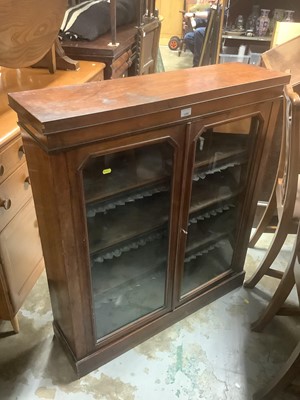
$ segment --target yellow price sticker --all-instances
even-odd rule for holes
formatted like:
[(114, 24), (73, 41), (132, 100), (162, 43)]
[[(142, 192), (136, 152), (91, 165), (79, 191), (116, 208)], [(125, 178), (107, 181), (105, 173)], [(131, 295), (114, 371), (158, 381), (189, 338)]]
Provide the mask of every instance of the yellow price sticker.
[(102, 172), (103, 175), (110, 174), (112, 172), (111, 168), (106, 168), (108, 169), (104, 169)]

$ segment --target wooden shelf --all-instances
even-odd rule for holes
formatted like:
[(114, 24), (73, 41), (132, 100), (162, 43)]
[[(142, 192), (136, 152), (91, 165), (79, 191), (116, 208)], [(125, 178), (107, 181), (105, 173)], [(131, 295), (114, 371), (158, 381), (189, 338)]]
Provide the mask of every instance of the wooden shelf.
[[(167, 164), (167, 160), (162, 161), (162, 158), (153, 159), (151, 166), (144, 165), (142, 157), (139, 162), (138, 154), (132, 151), (120, 156), (115, 157), (113, 160), (103, 158), (92, 160), (83, 171), (84, 186), (85, 194), (85, 200), (87, 204), (99, 201), (106, 201), (117, 196), (127, 196), (130, 192), (147, 189), (157, 185), (167, 184), (170, 179), (171, 169), (171, 162)], [(109, 170), (109, 173), (104, 173)]]
[(223, 238), (233, 234), (235, 227), (235, 223), (236, 219), (235, 216), (236, 210), (232, 208), (218, 215), (213, 218), (207, 219), (203, 221), (198, 224), (194, 224), (189, 227), (186, 252), (185, 255), (185, 261), (194, 255), (202, 255), (200, 253), (211, 247), (213, 247)]
[[(100, 217), (98, 213), (94, 218), (88, 219), (88, 225), (90, 245), (90, 253), (93, 254), (100, 251), (110, 251), (113, 247), (117, 246), (121, 247), (126, 245), (130, 242), (136, 241), (142, 237), (150, 234), (164, 227), (169, 218), (170, 204), (165, 194), (159, 194), (150, 198), (145, 199), (140, 203), (130, 203), (125, 207), (119, 207)], [(120, 231), (120, 225), (127, 228)], [(147, 209), (148, 213), (144, 213), (145, 209)]]
[(190, 260), (195, 258), (201, 254), (197, 253), (203, 252), (207, 249), (208, 249), (212, 246), (216, 246), (216, 244), (220, 242), (220, 241), (228, 236), (228, 234), (224, 234), (218, 234), (210, 235), (207, 237), (201, 239), (203, 240), (199, 240), (187, 245), (185, 256), (185, 262), (189, 262)]
[(155, 185), (148, 185), (139, 187), (135, 190), (132, 189), (118, 195), (111, 197), (106, 200), (86, 205), (87, 213), (88, 218), (92, 218), (99, 213), (104, 213), (108, 211), (116, 208), (142, 199), (151, 197), (157, 194), (170, 191), (170, 186), (166, 183), (157, 184), (157, 181)]
[(243, 188), (239, 183), (240, 182), (235, 182), (232, 177), (231, 182), (226, 179), (226, 175), (223, 171), (214, 175), (210, 175), (209, 178), (199, 181), (196, 186), (194, 181), (194, 184), (190, 208), (190, 214), (224, 202), (234, 198), (242, 192)]
[(207, 219), (212, 218), (217, 215), (219, 215), (233, 208), (235, 208), (238, 200), (238, 197), (234, 198), (230, 198), (231, 201), (229, 201), (221, 202), (221, 205), (219, 199), (216, 199), (216, 200), (212, 205), (201, 212), (201, 210), (196, 212), (190, 213), (189, 216), (189, 222), (188, 224), (189, 226), (194, 223), (198, 223), (198, 221), (203, 221)]
[(248, 135), (231, 134), (215, 133), (201, 136), (199, 140), (204, 140), (203, 146), (202, 150), (197, 149), (196, 154), (195, 164), (195, 168), (204, 167), (214, 162), (217, 166), (218, 165), (223, 162), (226, 162), (227, 159), (236, 160), (241, 160), (247, 161), (247, 141), (249, 137)]
[(272, 37), (270, 36), (254, 36), (236, 35), (232, 35), (224, 33), (222, 36), (223, 39), (230, 39), (242, 41), (249, 41), (266, 42), (271, 42)]
[(214, 244), (218, 245), (212, 249), (208, 248), (208, 251), (197, 257), (189, 261), (184, 263), (184, 275), (181, 292), (183, 298), (191, 292), (192, 292), (199, 287), (203, 290), (207, 290), (213, 286), (219, 284), (220, 280), (224, 279), (224, 275), (231, 274), (233, 271), (231, 267), (231, 264), (233, 249), (228, 239), (224, 238)]
[[(166, 262), (167, 258), (167, 240), (154, 241), (145, 246), (141, 247), (130, 252), (124, 253), (121, 258), (114, 258), (105, 262), (105, 263), (93, 261), (92, 268), (92, 273), (94, 278), (94, 291), (95, 295), (101, 295), (110, 290), (126, 285), (143, 278), (146, 275), (150, 273)], [(127, 279), (129, 275), (131, 279)]]

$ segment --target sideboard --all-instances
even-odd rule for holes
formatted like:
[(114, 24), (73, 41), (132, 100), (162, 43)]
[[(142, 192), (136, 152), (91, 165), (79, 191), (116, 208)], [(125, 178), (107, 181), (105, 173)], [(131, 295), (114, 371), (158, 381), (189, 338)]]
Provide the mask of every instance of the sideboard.
[(79, 376), (83, 375), (243, 283), (244, 275), (243, 267), (263, 171), (266, 166), (265, 154), (269, 151), (284, 84), (289, 83), (290, 75), (238, 63), (216, 65), (86, 84), (81, 86), (57, 88), (10, 94), (9, 103), (17, 113), (27, 159), (43, 249), (53, 310), (55, 335), (59, 338)]
[(16, 114), (8, 105), (7, 93), (26, 90), (67, 85), (73, 85), (90, 81), (103, 79), (104, 63), (81, 62), (79, 71), (58, 71), (54, 74), (50, 74), (47, 69), (29, 68), (15, 69), (0, 67), (1, 78), (0, 89), (0, 320), (10, 320), (15, 332), (19, 331), (17, 313), (27, 295), (44, 269), (42, 252), (29, 178), (25, 156), (25, 151), (22, 142)]

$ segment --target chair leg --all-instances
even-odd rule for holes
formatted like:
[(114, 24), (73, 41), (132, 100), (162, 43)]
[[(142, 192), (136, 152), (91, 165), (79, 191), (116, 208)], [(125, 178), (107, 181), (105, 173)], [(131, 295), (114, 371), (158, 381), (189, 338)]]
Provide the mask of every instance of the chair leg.
[(277, 394), (291, 383), (300, 371), (300, 342), (299, 342), (291, 355), (288, 360), (280, 371), (266, 386), (266, 387), (260, 390), (253, 395), (253, 400), (268, 400), (268, 399), (272, 400), (275, 396)]
[(255, 231), (251, 237), (249, 243), (248, 247), (254, 247), (261, 236), (265, 231), (269, 223), (274, 215), (276, 211), (276, 197), (274, 192), (273, 192), (272, 196), (271, 196), (267, 206)]
[(11, 322), (13, 329), (15, 333), (19, 333), (19, 324), (17, 315), (15, 315), (11, 320)]
[(282, 217), (277, 228), (270, 246), (264, 257), (262, 261), (253, 275), (248, 280), (244, 282), (244, 288), (254, 288), (255, 286), (260, 280), (268, 271), (281, 249), (282, 246), (287, 236), (288, 232), (288, 228), (290, 224), (290, 218)]
[(295, 284), (294, 269), (296, 254), (296, 244), (295, 244), (289, 264), (281, 280), (279, 285), (274, 294), (271, 300), (265, 310), (255, 322), (251, 324), (251, 330), (257, 332), (261, 332), (265, 327), (273, 318), (277, 314), (279, 310), (283, 305)]

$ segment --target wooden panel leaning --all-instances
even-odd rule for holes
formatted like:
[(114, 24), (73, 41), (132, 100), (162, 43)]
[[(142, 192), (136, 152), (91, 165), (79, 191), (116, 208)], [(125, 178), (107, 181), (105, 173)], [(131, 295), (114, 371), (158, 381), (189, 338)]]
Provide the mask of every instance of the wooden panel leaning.
[(290, 70), (291, 75), (291, 79), (290, 83), (295, 89), (300, 82), (299, 53), (294, 49), (298, 49), (300, 45), (300, 34), (298, 36), (275, 47), (269, 50), (262, 54), (262, 65), (268, 69), (271, 70), (283, 71)]

